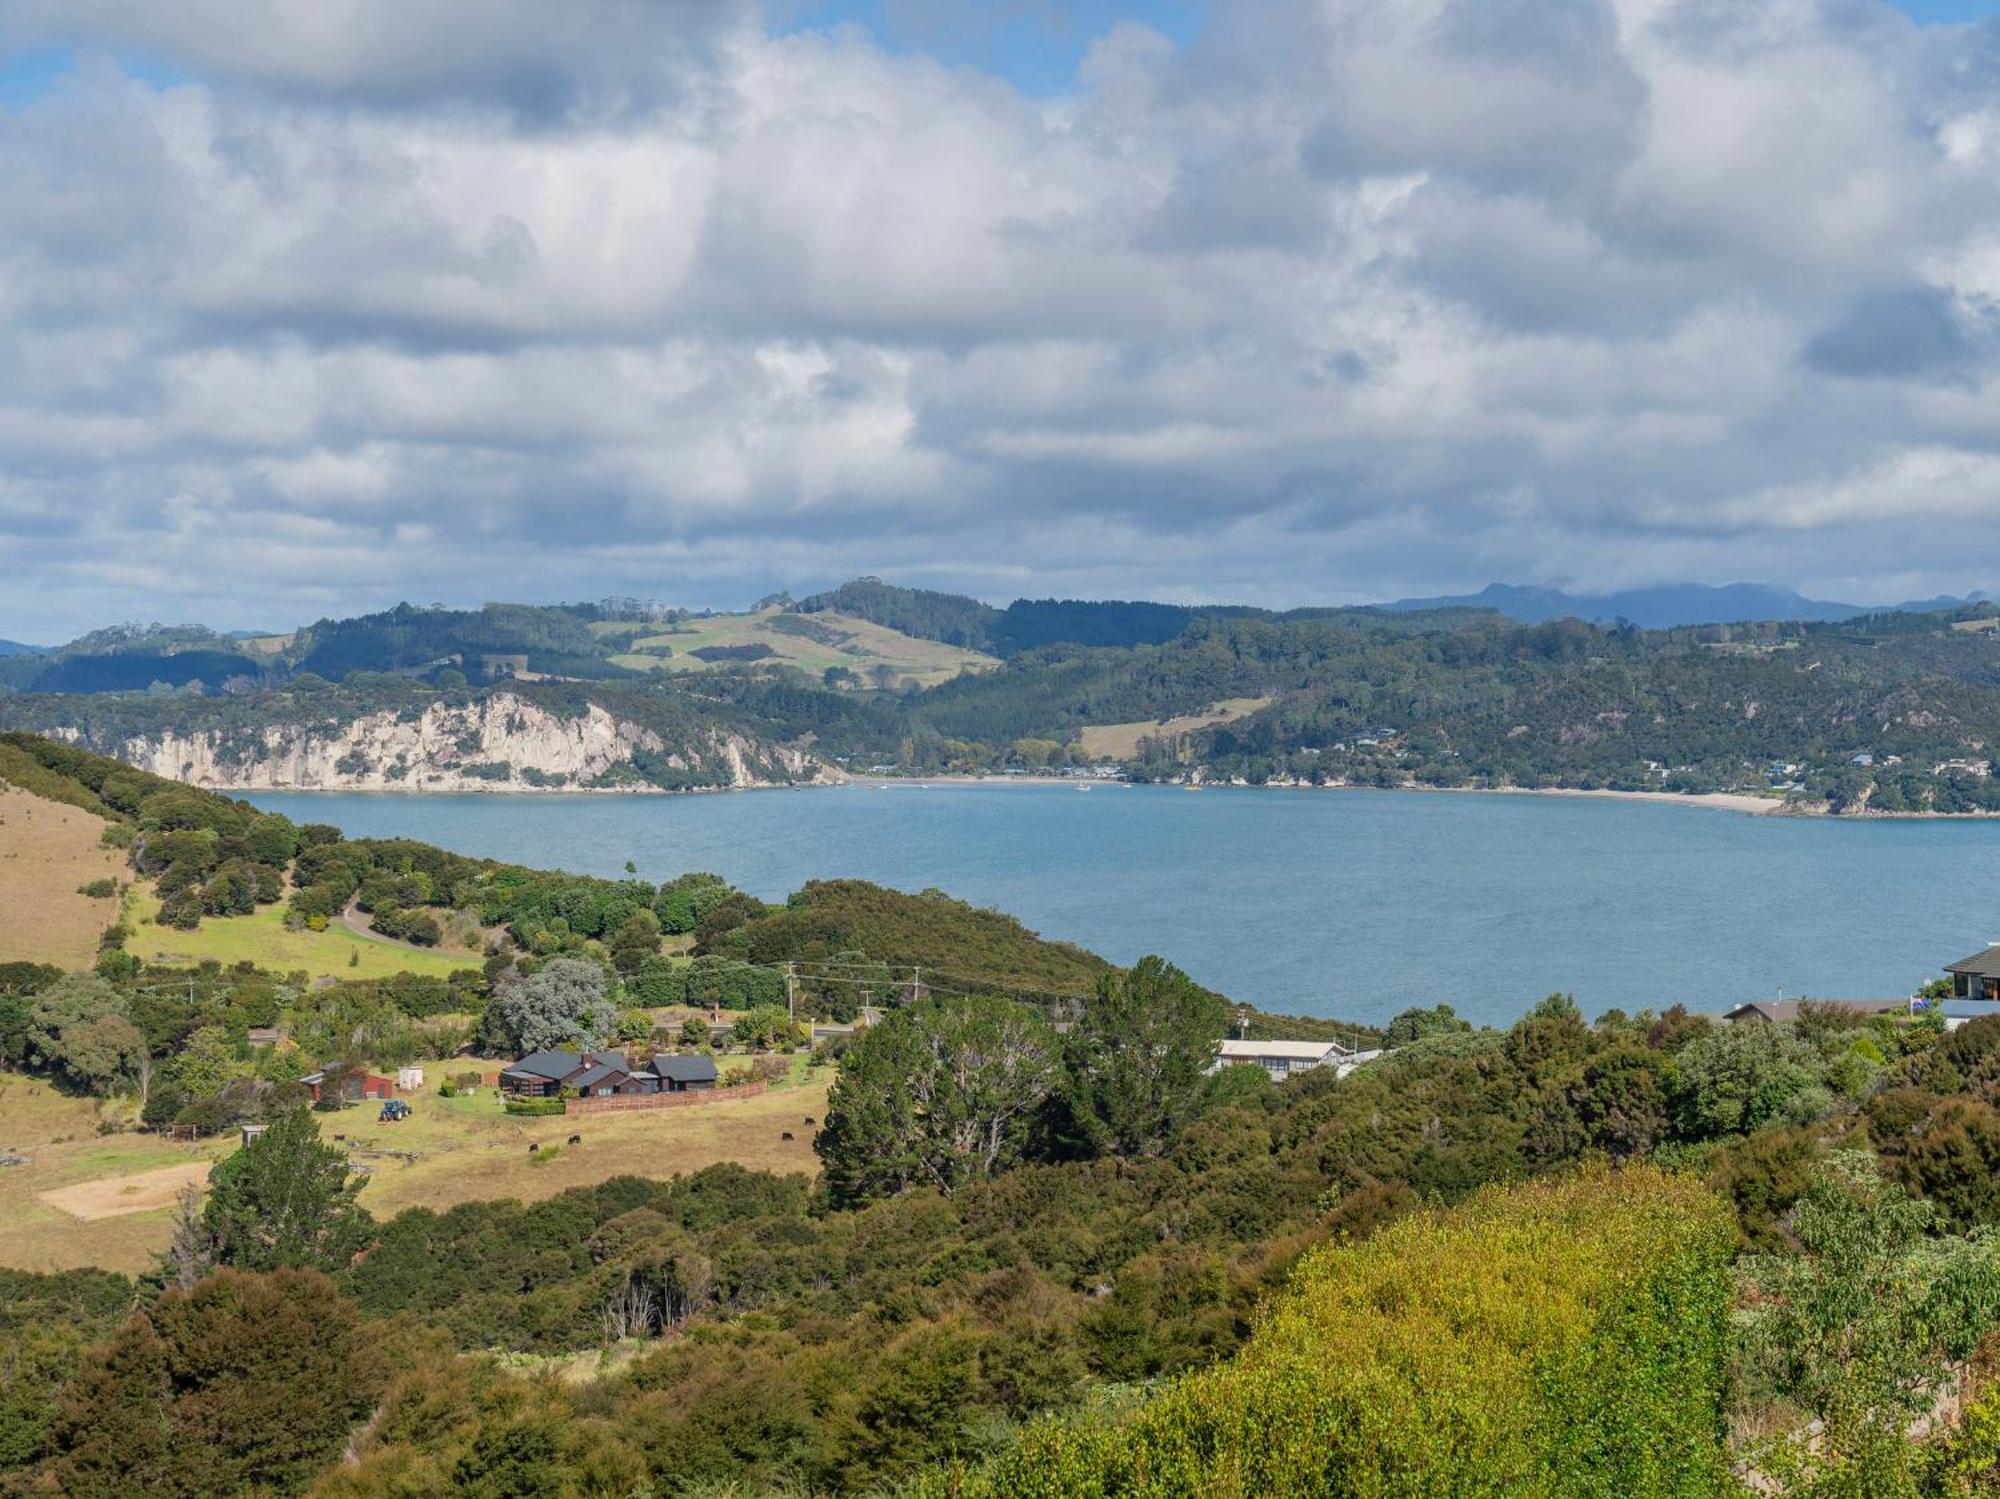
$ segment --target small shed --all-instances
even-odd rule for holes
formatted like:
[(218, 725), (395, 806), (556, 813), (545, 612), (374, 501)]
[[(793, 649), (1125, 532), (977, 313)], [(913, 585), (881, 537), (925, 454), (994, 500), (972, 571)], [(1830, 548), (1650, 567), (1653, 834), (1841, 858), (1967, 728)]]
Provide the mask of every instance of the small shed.
[(424, 1084), (424, 1072), (421, 1066), (403, 1066), (398, 1070), (397, 1081), (398, 1089), (404, 1091), (420, 1091)]
[(241, 1143), (246, 1146), (266, 1132), (268, 1126), (263, 1123), (243, 1123), (241, 1127)]

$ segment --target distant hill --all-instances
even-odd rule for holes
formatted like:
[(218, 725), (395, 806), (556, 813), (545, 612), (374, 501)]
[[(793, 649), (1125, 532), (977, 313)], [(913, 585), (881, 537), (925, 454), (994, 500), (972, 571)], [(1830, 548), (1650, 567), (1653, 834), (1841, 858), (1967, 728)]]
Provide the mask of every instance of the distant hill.
[(46, 648), (10, 640), (0, 639), (0, 657), (29, 656), (43, 654)]
[(1869, 606), (1811, 599), (1783, 586), (1749, 583), (1722, 585), (1679, 584), (1595, 594), (1578, 594), (1556, 589), (1495, 583), (1475, 594), (1403, 599), (1375, 606), (1383, 611), (1400, 612), (1461, 607), (1490, 609), (1518, 622), (1536, 624), (1569, 616), (1600, 624), (1622, 619), (1647, 629), (1753, 621), (1838, 622), (1874, 613), (1942, 611), (1985, 599), (1984, 593)]
[(894, 586), (875, 578), (861, 578), (793, 605), (798, 613), (841, 612), (920, 638), (924, 638), (1004, 658), (1056, 644), (1108, 647), (1160, 645), (1179, 637), (1195, 619), (1263, 617), (1269, 612), (1250, 606), (1184, 605), (1143, 601), (1017, 600), (1000, 610), (971, 597)]

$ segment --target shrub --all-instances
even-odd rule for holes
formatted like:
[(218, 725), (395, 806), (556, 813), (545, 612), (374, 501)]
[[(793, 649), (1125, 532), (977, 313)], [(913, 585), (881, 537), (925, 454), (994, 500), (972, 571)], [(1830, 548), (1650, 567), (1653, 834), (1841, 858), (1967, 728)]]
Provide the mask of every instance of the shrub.
[(1327, 1247), (1307, 1257), (1249, 1346), (1233, 1362), (1180, 1380), (1122, 1425), (1101, 1418), (1043, 1421), (1006, 1455), (980, 1471), (933, 1475), (918, 1491), (928, 1496), (1269, 1495), (1424, 1493), (1430, 1495), (1704, 1496), (1729, 1490), (1723, 1435), (1732, 1226), (1720, 1202), (1694, 1184), (1647, 1170), (1488, 1190), (1458, 1208), (1405, 1219), (1360, 1245)]
[(84, 896), (95, 899), (111, 898), (117, 894), (118, 887), (115, 878), (105, 877), (90, 881), (78, 887), (77, 893)]
[(505, 1113), (515, 1116), (538, 1117), (560, 1115), (565, 1112), (565, 1101), (559, 1098), (509, 1098), (505, 1104)]

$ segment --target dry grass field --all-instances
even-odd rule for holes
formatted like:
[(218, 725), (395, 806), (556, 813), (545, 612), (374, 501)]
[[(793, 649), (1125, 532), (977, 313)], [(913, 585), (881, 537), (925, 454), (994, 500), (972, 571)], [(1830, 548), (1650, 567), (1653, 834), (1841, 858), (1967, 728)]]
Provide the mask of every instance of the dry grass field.
[(1143, 737), (1170, 737), (1233, 721), (1270, 706), (1271, 698), (1237, 698), (1224, 700), (1205, 713), (1182, 716), (1161, 721), (1146, 721), (1086, 727), (1080, 731), (1080, 746), (1094, 759), (1131, 760), (1138, 755), (1138, 741)]
[[(426, 1065), (426, 1088), (409, 1095), (413, 1115), (399, 1124), (380, 1124), (373, 1106), (320, 1116), (323, 1135), (343, 1134), (359, 1165), (373, 1167), (359, 1201), (381, 1218), (411, 1206), (447, 1207), (460, 1202), (508, 1197), (531, 1201), (623, 1174), (663, 1178), (730, 1161), (758, 1171), (818, 1173), (806, 1117), (822, 1118), (833, 1070), (796, 1067), (792, 1079), (759, 1097), (681, 1108), (539, 1118), (508, 1117), (491, 1089), (451, 1099), (437, 1097), (436, 1085), (447, 1073), (471, 1067), (461, 1060), (442, 1068)], [(415, 1162), (367, 1155), (371, 1151), (412, 1153)], [(566, 1143), (571, 1134), (583, 1137), (579, 1146)]]
[[(908, 636), (869, 621), (833, 612), (800, 615), (773, 608), (754, 612), (692, 619), (659, 634), (638, 639), (630, 652), (612, 658), (617, 664), (640, 670), (702, 671), (715, 665), (690, 654), (697, 648), (764, 645), (774, 654), (766, 660), (780, 660), (816, 675), (839, 665), (865, 677), (873, 667), (884, 666), (927, 687), (967, 671), (988, 669), (998, 664), (996, 659), (977, 652)], [(600, 624), (592, 627), (603, 634), (626, 627)], [(662, 648), (672, 651), (670, 657), (656, 654)]]
[(131, 1114), (129, 1107), (64, 1096), (39, 1079), (0, 1073), (0, 1149), (29, 1157), (27, 1164), (0, 1168), (0, 1266), (45, 1271), (92, 1265), (129, 1274), (144, 1270), (167, 1241), (170, 1213), (179, 1181), (162, 1193), (166, 1171), (197, 1178), (233, 1147), (233, 1137), (191, 1145), (132, 1131), (99, 1136), (99, 1122)]
[[(496, 1061), (427, 1063), (425, 1088), (405, 1095), (414, 1112), (402, 1123), (383, 1125), (373, 1103), (315, 1117), (325, 1138), (347, 1147), (354, 1166), (368, 1174), (359, 1201), (379, 1218), (419, 1205), (442, 1209), (465, 1201), (511, 1197), (528, 1202), (625, 1174), (663, 1178), (727, 1161), (762, 1171), (817, 1173), (807, 1118), (822, 1119), (833, 1071), (808, 1068), (800, 1058), (790, 1079), (759, 1097), (676, 1109), (537, 1118), (509, 1118), (490, 1089), (454, 1098), (439, 1097), (437, 1085), (453, 1072), (498, 1069)], [(98, 1123), (132, 1111), (60, 1094), (39, 1079), (0, 1074), (0, 1148), (29, 1157), (28, 1164), (0, 1169), (0, 1265), (40, 1271), (93, 1265), (130, 1274), (146, 1269), (167, 1242), (172, 1206), (183, 1182), (202, 1183), (211, 1165), (238, 1147), (235, 1133), (195, 1145), (131, 1131), (99, 1136)]]
[(71, 968), (86, 967), (94, 960), (99, 934), (117, 918), (117, 899), (95, 899), (78, 894), (78, 887), (101, 878), (130, 879), (123, 853), (99, 846), (104, 820), (80, 809), (40, 798), (13, 787), (0, 787), (0, 959), (45, 962)]

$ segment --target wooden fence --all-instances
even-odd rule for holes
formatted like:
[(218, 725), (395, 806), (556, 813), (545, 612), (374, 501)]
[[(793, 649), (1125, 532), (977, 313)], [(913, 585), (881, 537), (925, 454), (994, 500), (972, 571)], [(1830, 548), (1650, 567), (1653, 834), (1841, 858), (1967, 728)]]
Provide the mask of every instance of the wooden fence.
[(677, 1108), (758, 1096), (766, 1091), (767, 1085), (761, 1081), (732, 1087), (687, 1091), (575, 1098), (566, 1101), (564, 1114), (573, 1115), (636, 1110)]

